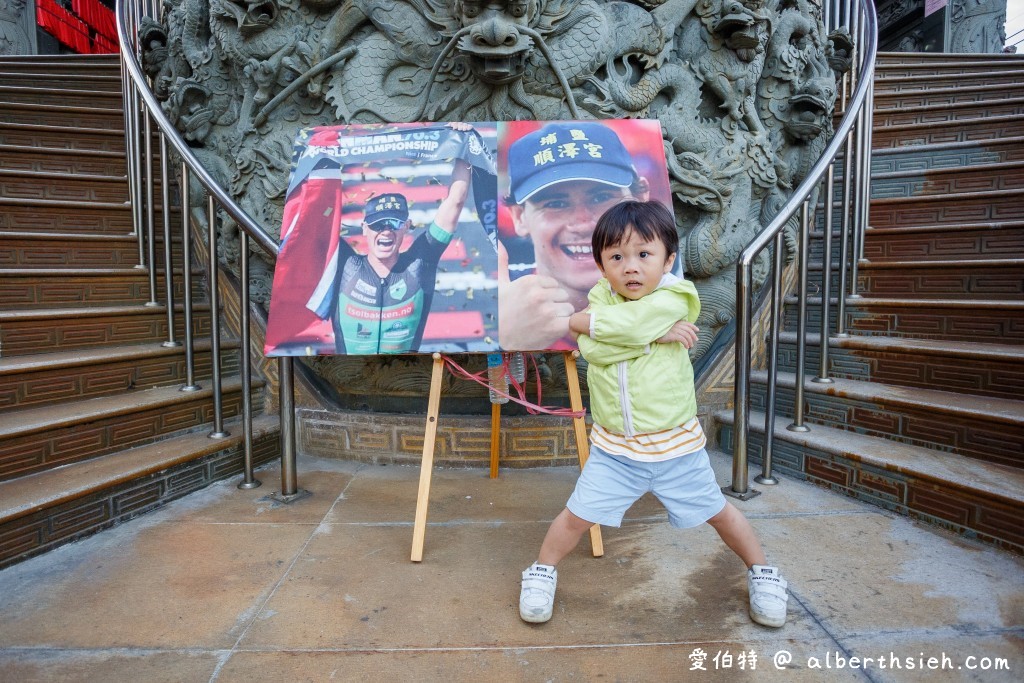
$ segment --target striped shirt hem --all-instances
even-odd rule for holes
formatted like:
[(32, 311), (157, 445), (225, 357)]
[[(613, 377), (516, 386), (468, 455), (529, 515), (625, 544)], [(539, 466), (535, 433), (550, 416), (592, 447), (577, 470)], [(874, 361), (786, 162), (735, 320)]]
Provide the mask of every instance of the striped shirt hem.
[(664, 461), (683, 456), (700, 450), (705, 447), (707, 440), (697, 416), (682, 425), (655, 432), (641, 434), (631, 437), (611, 432), (596, 423), (591, 427), (591, 443), (607, 453), (643, 462), (655, 462)]

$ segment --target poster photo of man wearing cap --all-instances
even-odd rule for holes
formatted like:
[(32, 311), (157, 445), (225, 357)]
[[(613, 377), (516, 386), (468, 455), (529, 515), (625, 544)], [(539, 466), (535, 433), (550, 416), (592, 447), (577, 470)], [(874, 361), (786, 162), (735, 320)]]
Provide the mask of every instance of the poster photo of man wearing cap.
[(367, 354), (412, 352), (418, 349), (427, 320), (434, 288), (437, 264), (451, 240), (468, 194), (470, 174), (469, 163), (456, 159), (448, 192), (427, 229), (402, 252), (403, 243), (412, 228), (407, 199), (402, 193), (386, 193), (373, 198), (367, 203), (361, 227), (367, 253), (359, 254), (344, 239), (339, 243), (333, 280), (318, 288), (306, 305), (320, 317), (331, 320), (337, 353)]
[(276, 267), (267, 328), (266, 355), (364, 355), (497, 350), (497, 289), (493, 218), (489, 230), (481, 216), (497, 203), (493, 143), (497, 131), (492, 127), (489, 138), (468, 123), (353, 126), (313, 129), (298, 141), (292, 183), (285, 206), (280, 256)]
[(654, 120), (610, 120), (606, 121), (512, 122), (499, 125), (498, 182), (504, 197), (499, 219), (499, 343), (504, 350), (576, 349), (568, 329), (569, 316), (587, 306), (587, 294), (601, 276), (591, 251), (591, 239), (597, 219), (610, 207), (624, 200), (657, 200), (672, 208), (660, 125)]

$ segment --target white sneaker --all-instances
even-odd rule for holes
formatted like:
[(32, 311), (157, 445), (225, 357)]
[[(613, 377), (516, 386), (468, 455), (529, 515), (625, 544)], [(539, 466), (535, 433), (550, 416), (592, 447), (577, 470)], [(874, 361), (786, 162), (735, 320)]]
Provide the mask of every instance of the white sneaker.
[(552, 566), (535, 563), (522, 573), (522, 583), (520, 599), (520, 616), (524, 621), (532, 623), (543, 623), (548, 621), (552, 616), (557, 579), (557, 570)]
[(766, 626), (775, 627), (782, 627), (786, 620), (786, 611), (788, 598), (787, 581), (782, 578), (777, 568), (763, 565), (754, 565), (748, 572), (749, 614), (753, 621)]

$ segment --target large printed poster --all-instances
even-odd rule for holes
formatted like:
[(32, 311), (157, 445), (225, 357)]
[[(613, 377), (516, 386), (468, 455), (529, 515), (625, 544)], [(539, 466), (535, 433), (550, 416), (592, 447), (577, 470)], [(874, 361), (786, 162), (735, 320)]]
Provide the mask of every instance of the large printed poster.
[(671, 207), (660, 126), (654, 121), (385, 124), (322, 127), (302, 130), (297, 138), (271, 298), (265, 351), (270, 356), (352, 354), (386, 354), (575, 348), (568, 334), (568, 315), (585, 307), (586, 293), (600, 278), (589, 247), (594, 224), (603, 210), (623, 199), (656, 199)]

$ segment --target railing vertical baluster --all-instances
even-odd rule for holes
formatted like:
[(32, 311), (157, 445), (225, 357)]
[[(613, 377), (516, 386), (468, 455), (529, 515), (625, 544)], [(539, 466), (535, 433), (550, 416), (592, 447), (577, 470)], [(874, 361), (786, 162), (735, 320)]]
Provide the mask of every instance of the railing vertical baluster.
[(837, 316), (836, 337), (848, 337), (846, 330), (846, 300), (848, 285), (848, 268), (851, 216), (854, 202), (853, 193), (853, 177), (856, 166), (853, 151), (854, 147), (853, 140), (854, 131), (846, 138), (843, 166), (843, 196), (841, 204), (840, 246), (839, 261), (840, 265), (837, 300)]
[(817, 376), (811, 380), (817, 383), (833, 383), (832, 379), (828, 377), (828, 362), (830, 339), (830, 323), (829, 319), (830, 313), (832, 259), (832, 244), (834, 189), (834, 163), (829, 166), (826, 176), (825, 187), (825, 203), (823, 252), (821, 297), (822, 299), (821, 310), (819, 367)]
[(152, 141), (151, 117), (144, 112), (144, 163), (146, 175), (146, 188), (145, 195), (147, 252), (146, 263), (149, 270), (149, 287), (150, 299), (146, 306), (158, 306), (159, 304), (156, 298), (156, 257), (155, 234), (155, 214)]
[(297, 480), (295, 437), (294, 372), (293, 361), (292, 357), (282, 357), (279, 361), (279, 404), (282, 452), (281, 457), (281, 497), (286, 500), (292, 499), (302, 496), (305, 492), (298, 491)]
[(782, 279), (784, 240), (784, 232), (779, 232), (776, 236), (773, 249), (773, 261), (772, 274), (773, 278), (769, 345), (767, 351), (767, 383), (765, 408), (764, 445), (762, 453), (762, 474), (754, 478), (756, 482), (765, 485), (775, 485), (780, 482), (772, 475), (776, 394), (777, 388), (778, 352), (780, 319), (782, 299)]
[(191, 216), (190, 197), (190, 173), (187, 164), (183, 161), (181, 165), (181, 182), (180, 189), (182, 196), (181, 200), (183, 256), (182, 255), (184, 277), (183, 308), (183, 319), (185, 342), (186, 370), (186, 384), (179, 390), (187, 392), (198, 391), (201, 387), (195, 380), (195, 356), (193, 322), (192, 280), (191, 267), (192, 260), (191, 241), (191, 229), (190, 220)]
[(805, 200), (801, 208), (798, 262), (798, 283), (797, 287), (798, 305), (797, 338), (797, 350), (794, 393), (794, 422), (786, 428), (791, 431), (802, 432), (810, 431), (804, 423), (804, 389), (806, 346), (806, 326), (808, 269), (807, 256), (809, 225), (809, 200)]
[(239, 489), (252, 489), (261, 486), (261, 482), (254, 477), (253, 446), (253, 417), (251, 392), (252, 378), (250, 355), (250, 323), (249, 300), (250, 291), (249, 276), (249, 237), (244, 231), (240, 231), (240, 317), (241, 337), (240, 360), (242, 380), (242, 410), (244, 443), (243, 460), (243, 481), (238, 484)]
[[(122, 108), (124, 120), (126, 153), (126, 178), (128, 182), (128, 193), (132, 214), (132, 234), (137, 237), (140, 233), (140, 228), (135, 219), (137, 202), (137, 189), (134, 184), (134, 172), (135, 156), (131, 153), (132, 127), (132, 104), (135, 100), (133, 87), (134, 83), (131, 79), (130, 75), (122, 62)], [(140, 266), (143, 259), (143, 246), (141, 240), (137, 239)]]
[(870, 204), (871, 172), (870, 168), (872, 139), (873, 139), (873, 99), (874, 85), (872, 81), (868, 87), (864, 136), (864, 142), (862, 152), (862, 170), (864, 177), (862, 189), (862, 200), (864, 208), (862, 214), (862, 221), (856, 233), (858, 245), (854, 261), (864, 258), (864, 239), (866, 235), (866, 230), (870, 222)]
[(209, 434), (210, 438), (223, 438), (229, 436), (229, 432), (224, 430), (223, 419), (223, 405), (221, 367), (219, 293), (218, 288), (217, 223), (216, 204), (212, 193), (208, 193), (208, 246), (209, 260), (208, 267), (209, 293), (211, 312), (211, 353), (212, 381), (214, 409), (214, 430)]
[(168, 152), (165, 135), (160, 132), (160, 171), (163, 231), (165, 280), (165, 292), (168, 330), (167, 339), (162, 345), (166, 347), (176, 347), (182, 344), (175, 339), (172, 248), (171, 239), (170, 212), (170, 187), (168, 165)]
[(132, 166), (132, 186), (134, 190), (132, 212), (139, 252), (139, 268), (146, 268), (146, 244), (143, 213), (144, 203), (143, 199), (141, 145), (141, 132), (139, 128), (139, 120), (142, 103), (137, 88), (133, 87), (131, 101), (132, 114), (130, 123), (131, 131), (131, 136), (128, 142), (134, 162)]
[(863, 141), (866, 134), (865, 125), (866, 117), (863, 108), (858, 114), (854, 162), (851, 166), (851, 171), (854, 175), (852, 195), (853, 210), (851, 228), (851, 251), (849, 256), (850, 270), (849, 298), (859, 298), (859, 289), (857, 281), (858, 267), (858, 255), (857, 232), (864, 219), (864, 213), (867, 209), (863, 201), (863, 190), (864, 184), (862, 159), (863, 155)]
[(752, 285), (751, 269), (741, 259), (737, 264), (737, 289), (736, 312), (737, 329), (735, 359), (734, 431), (732, 483), (727, 492), (736, 497), (742, 497), (748, 493), (747, 455), (748, 451), (751, 338), (752, 330), (750, 304)]

